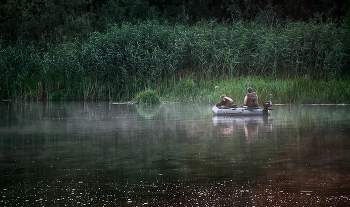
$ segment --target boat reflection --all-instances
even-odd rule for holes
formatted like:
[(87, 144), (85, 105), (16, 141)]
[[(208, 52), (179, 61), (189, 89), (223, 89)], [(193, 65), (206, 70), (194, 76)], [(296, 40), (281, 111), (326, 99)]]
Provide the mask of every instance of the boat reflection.
[(258, 133), (259, 125), (259, 121), (258, 123), (255, 119), (254, 121), (245, 122), (244, 125), (245, 136), (246, 138), (249, 142), (253, 142), (254, 140), (258, 139)]
[(220, 133), (223, 135), (228, 135), (232, 133), (234, 131), (238, 129), (243, 125), (245, 136), (248, 142), (253, 142), (258, 139), (259, 126), (260, 127), (262, 123), (263, 125), (263, 130), (266, 131), (272, 131), (272, 125), (269, 121), (270, 117), (268, 116), (246, 116), (248, 117), (238, 116), (233, 117), (227, 116), (213, 116), (212, 118), (212, 122), (214, 126), (219, 126), (220, 128)]

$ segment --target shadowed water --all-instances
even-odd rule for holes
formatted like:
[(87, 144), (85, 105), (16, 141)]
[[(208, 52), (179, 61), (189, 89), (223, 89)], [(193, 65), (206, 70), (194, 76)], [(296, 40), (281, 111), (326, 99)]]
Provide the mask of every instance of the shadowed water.
[(1, 195), (0, 206), (188, 206), (345, 206), (350, 200), (350, 106), (274, 106), (270, 118), (256, 117), (223, 117), (213, 116), (210, 105), (175, 104), (161, 105), (141, 105), (111, 104), (107, 102), (43, 102), (23, 103), (0, 102), (0, 189)]

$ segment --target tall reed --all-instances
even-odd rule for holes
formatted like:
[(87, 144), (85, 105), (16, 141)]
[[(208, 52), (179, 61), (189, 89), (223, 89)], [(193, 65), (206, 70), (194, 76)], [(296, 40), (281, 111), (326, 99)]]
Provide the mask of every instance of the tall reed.
[[(288, 79), (298, 80), (296, 85), (303, 85), (303, 78), (307, 77), (309, 81), (320, 80), (327, 84), (332, 80), (339, 80), (345, 72), (346, 62), (349, 58), (347, 47), (341, 40), (342, 27), (332, 23), (296, 22), (288, 22), (277, 24), (273, 27), (252, 22), (237, 21), (232, 24), (219, 24), (212, 21), (202, 21), (193, 26), (162, 24), (155, 21), (144, 21), (137, 24), (124, 23), (120, 26), (115, 26), (109, 29), (107, 33), (93, 33), (85, 40), (79, 39), (55, 46), (51, 46), (45, 51), (33, 45), (23, 45), (20, 40), (13, 46), (9, 46), (5, 48), (0, 45), (0, 98), (6, 98), (64, 100), (68, 99), (95, 100), (130, 100), (135, 98), (137, 93), (148, 88), (154, 89), (160, 93), (167, 92), (176, 94), (177, 100), (196, 100), (198, 96), (206, 97), (205, 92), (201, 88), (203, 83), (224, 79), (235, 79), (241, 77), (248, 77), (248, 82), (255, 77), (273, 81), (277, 88), (271, 87), (269, 91), (273, 91), (282, 86), (277, 82), (282, 79), (288, 88), (290, 94), (297, 86), (289, 86)], [(294, 93), (283, 100), (291, 102), (299, 100), (299, 95)], [(177, 92), (183, 87), (187, 89), (182, 93)], [(303, 102), (311, 102), (314, 100), (302, 99)], [(332, 99), (323, 99), (328, 102)]]

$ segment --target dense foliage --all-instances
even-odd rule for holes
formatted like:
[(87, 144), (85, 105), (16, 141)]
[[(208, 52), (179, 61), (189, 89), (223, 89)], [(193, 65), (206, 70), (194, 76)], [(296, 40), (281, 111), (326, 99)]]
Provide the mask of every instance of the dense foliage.
[(261, 21), (270, 25), (276, 24), (277, 19), (289, 19), (307, 21), (312, 18), (319, 17), (325, 21), (334, 20), (340, 20), (346, 13), (349, 9), (349, 0), (340, 0), (336, 1), (332, 0), (319, 1), (307, 0), (244, 0), (73, 0), (4, 0), (0, 2), (0, 26), (1, 36), (3, 43), (8, 44), (16, 41), (20, 38), (25, 42), (34, 42), (44, 48), (48, 44), (55, 44), (73, 40), (75, 38), (86, 38), (91, 32), (96, 31), (103, 33), (115, 24), (119, 25), (126, 21), (131, 22), (149, 20), (167, 21), (173, 25), (180, 23), (192, 25), (203, 19), (215, 19), (220, 22), (233, 22), (238, 20)]
[[(349, 72), (347, 67), (349, 55), (346, 51), (349, 47), (346, 42), (342, 42), (343, 29), (333, 23), (295, 22), (287, 22), (283, 24), (277, 24), (272, 28), (267, 25), (243, 21), (238, 21), (232, 24), (218, 23), (211, 21), (202, 21), (194, 26), (161, 24), (155, 21), (144, 21), (137, 24), (124, 23), (120, 26), (112, 26), (107, 33), (93, 33), (84, 41), (77, 40), (49, 48), (45, 51), (33, 44), (28, 46), (18, 41), (16, 45), (0, 48), (0, 80), (0, 98), (45, 99), (50, 100), (73, 99), (82, 99), (86, 100), (97, 99), (128, 100), (133, 99), (135, 95), (146, 88), (155, 89), (161, 95), (167, 93), (165, 88), (173, 88), (178, 89), (173, 93), (190, 94), (192, 101), (198, 94), (197, 85), (200, 80), (214, 80), (239, 77), (262, 77), (284, 79), (291, 79), (303, 77), (325, 80), (344, 78)], [(190, 80), (185, 79), (190, 76)]]
[[(339, 80), (348, 80), (350, 71), (350, 40), (350, 6), (349, 1), (294, 1), (286, 6), (280, 3), (286, 1), (224, 0), (215, 1), (183, 0), (77, 0), (73, 1), (41, 0), (7, 0), (0, 3), (0, 99), (55, 100), (77, 99), (82, 100), (128, 100), (135, 99), (136, 95), (147, 88), (152, 89), (165, 99), (183, 101), (206, 100), (203, 94), (213, 86), (215, 80), (226, 80), (242, 77), (260, 77), (284, 80), (306, 78), (311, 81), (318, 80), (326, 81)], [(296, 8), (303, 8), (303, 12), (293, 12)], [(296, 21), (290, 18), (305, 20)]]

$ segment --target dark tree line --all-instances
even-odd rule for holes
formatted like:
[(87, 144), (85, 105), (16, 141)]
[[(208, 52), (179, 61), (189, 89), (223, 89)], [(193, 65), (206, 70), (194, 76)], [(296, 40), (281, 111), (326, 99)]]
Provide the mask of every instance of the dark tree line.
[(275, 23), (276, 19), (284, 19), (288, 18), (296, 20), (301, 20), (305, 21), (316, 17), (320, 20), (339, 20), (349, 12), (350, 0), (2, 0), (0, 4), (0, 18), (1, 44), (6, 45), (21, 38), (25, 42), (34, 42), (40, 45), (55, 44), (71, 40), (74, 38), (84, 38), (93, 31), (106, 32), (109, 26), (116, 24), (120, 24), (125, 21), (138, 21), (148, 19), (156, 19), (160, 21), (165, 21), (171, 24), (182, 23), (191, 25), (203, 19), (215, 19), (219, 21), (231, 22), (238, 19), (254, 21), (259, 20), (271, 25)]

